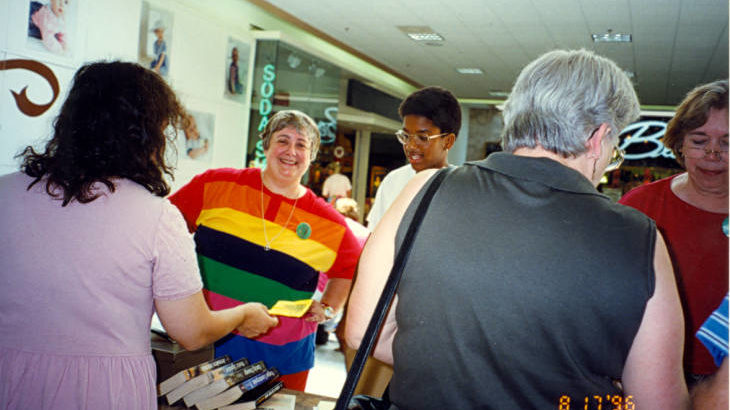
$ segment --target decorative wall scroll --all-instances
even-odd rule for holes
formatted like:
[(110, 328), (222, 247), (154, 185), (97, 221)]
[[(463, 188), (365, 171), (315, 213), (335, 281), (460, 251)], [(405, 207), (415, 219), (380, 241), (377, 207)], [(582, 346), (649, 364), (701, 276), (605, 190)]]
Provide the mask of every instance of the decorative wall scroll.
[(53, 71), (46, 65), (37, 61), (24, 59), (9, 59), (7, 60), (0, 60), (0, 70), (23, 69), (36, 73), (46, 80), (51, 88), (53, 93), (51, 101), (45, 104), (37, 104), (31, 101), (27, 96), (27, 86), (23, 87), (20, 92), (10, 90), (20, 111), (27, 116), (34, 117), (41, 115), (51, 107), (58, 97), (60, 90), (59, 82)]

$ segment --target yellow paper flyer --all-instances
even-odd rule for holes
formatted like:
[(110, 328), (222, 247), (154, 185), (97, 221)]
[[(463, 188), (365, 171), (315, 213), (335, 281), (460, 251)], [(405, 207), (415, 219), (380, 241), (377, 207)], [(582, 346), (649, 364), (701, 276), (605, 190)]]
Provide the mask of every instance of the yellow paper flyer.
[(291, 301), (281, 300), (277, 301), (274, 306), (269, 309), (269, 314), (274, 315), (292, 317), (302, 317), (309, 309), (313, 301), (312, 299), (306, 299), (304, 300)]

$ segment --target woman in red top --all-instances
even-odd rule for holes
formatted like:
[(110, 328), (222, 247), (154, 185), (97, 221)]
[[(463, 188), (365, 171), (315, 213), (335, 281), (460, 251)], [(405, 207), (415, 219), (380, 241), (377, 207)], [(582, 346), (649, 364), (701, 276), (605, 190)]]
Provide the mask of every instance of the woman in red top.
[(717, 371), (713, 360), (694, 335), (705, 319), (723, 299), (728, 288), (728, 81), (724, 80), (699, 86), (689, 93), (670, 122), (663, 140), (665, 145), (673, 151), (678, 161), (687, 171), (640, 187), (627, 193), (620, 201), (643, 212), (654, 220), (667, 242), (677, 280), (685, 316), (685, 345), (684, 366), (689, 386), (703, 377)]

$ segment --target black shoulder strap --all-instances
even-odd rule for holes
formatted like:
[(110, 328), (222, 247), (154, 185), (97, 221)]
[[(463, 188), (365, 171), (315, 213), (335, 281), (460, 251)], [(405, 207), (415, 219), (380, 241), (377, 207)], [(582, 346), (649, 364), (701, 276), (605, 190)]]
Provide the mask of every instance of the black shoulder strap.
[(447, 167), (438, 171), (433, 180), (427, 189), (419, 204), (412, 221), (408, 228), (402, 244), (398, 251), (392, 268), (360, 346), (356, 354), (336, 404), (335, 410), (346, 410), (356, 387), (367, 358), (371, 351), (395, 294), (405, 265), (411, 250), (411, 246), (417, 232), (424, 218), (431, 200), (443, 180), (454, 168)]

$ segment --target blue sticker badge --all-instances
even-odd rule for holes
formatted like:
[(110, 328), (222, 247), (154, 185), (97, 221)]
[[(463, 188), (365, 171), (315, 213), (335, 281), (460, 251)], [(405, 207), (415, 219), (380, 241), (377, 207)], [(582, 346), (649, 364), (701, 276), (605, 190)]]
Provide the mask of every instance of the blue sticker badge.
[(725, 235), (730, 237), (728, 225), (728, 218), (726, 217), (722, 224), (722, 228), (723, 232)]
[(310, 236), (312, 232), (311, 226), (307, 223), (306, 222), (302, 222), (297, 226), (296, 230), (297, 236), (302, 239), (308, 239)]

